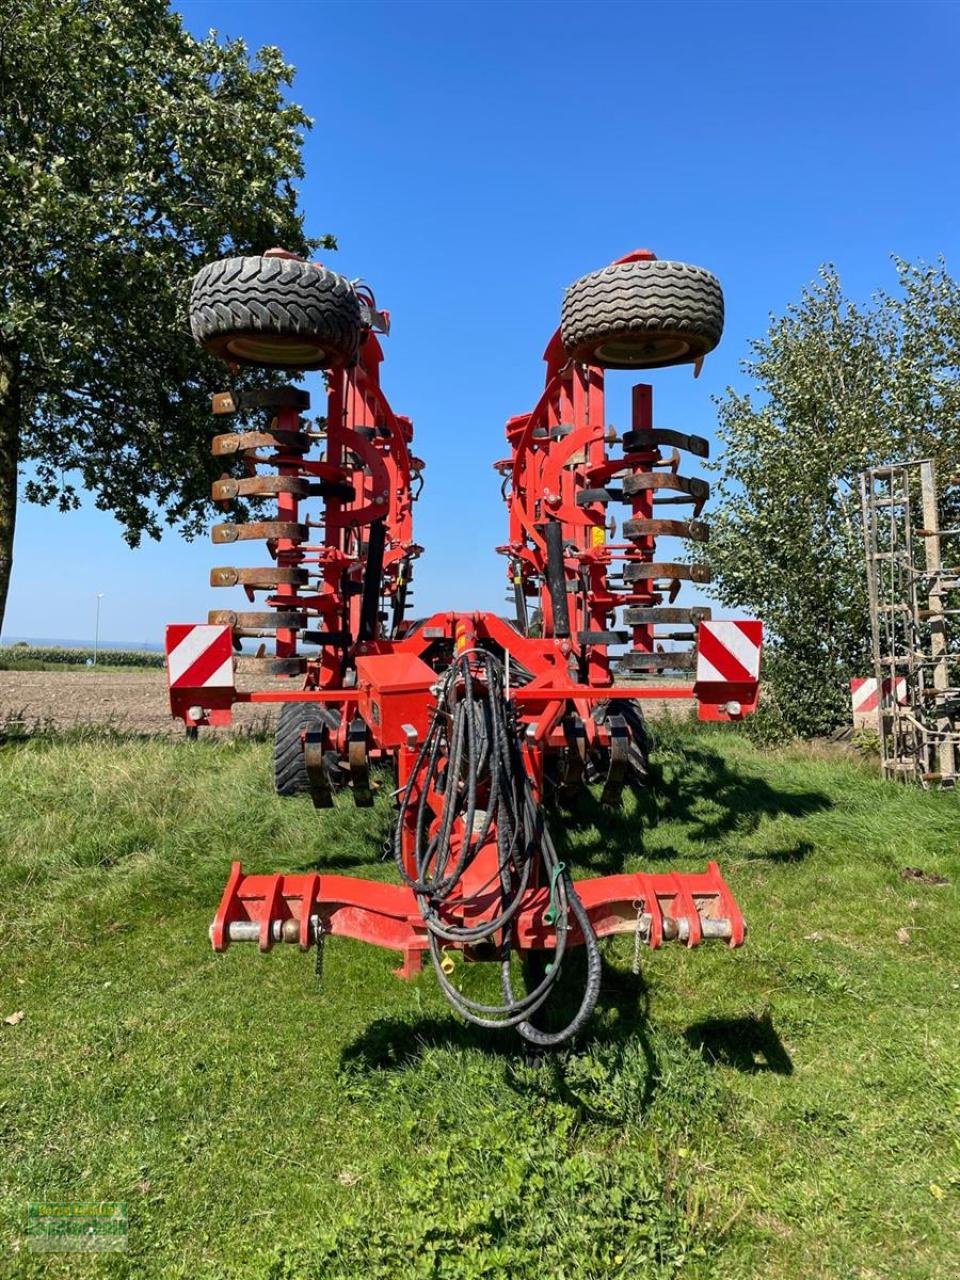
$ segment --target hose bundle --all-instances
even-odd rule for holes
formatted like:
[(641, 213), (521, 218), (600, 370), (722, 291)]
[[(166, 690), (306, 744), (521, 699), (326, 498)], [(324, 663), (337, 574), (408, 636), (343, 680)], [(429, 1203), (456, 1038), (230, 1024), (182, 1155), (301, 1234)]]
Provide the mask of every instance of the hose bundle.
[[(572, 1039), (585, 1025), (595, 1008), (600, 988), (601, 960), (595, 933), (536, 804), (522, 758), (516, 725), (511, 722), (502, 665), (494, 655), (479, 649), (458, 655), (439, 680), (438, 704), (409, 779), (401, 795), (393, 851), (401, 876), (414, 892), (427, 930), (431, 954), (440, 986), (452, 1007), (471, 1023), (484, 1028), (516, 1028), (525, 1039), (541, 1048), (554, 1047)], [(556, 948), (542, 980), (529, 993), (515, 994), (510, 971), (515, 919), (539, 865), (539, 882), (551, 888), (550, 920), (556, 932)], [(452, 984), (442, 966), (444, 944), (463, 946), (494, 942), (498, 934), (503, 1004), (489, 1005), (470, 999)], [(587, 978), (580, 1006), (568, 1025), (558, 1032), (540, 1031), (529, 1019), (544, 1006), (557, 986), (572, 920), (581, 930), (587, 954)], [(450, 915), (467, 900), (455, 895), (462, 880), (495, 828), (498, 854), (496, 872), (476, 893), (480, 897), (499, 887), (499, 907), (495, 917), (474, 925), (457, 924)], [(402, 840), (413, 805), (416, 875), (409, 874), (403, 859)], [(442, 794), (443, 804), (436, 824), (428, 802), (431, 791)]]

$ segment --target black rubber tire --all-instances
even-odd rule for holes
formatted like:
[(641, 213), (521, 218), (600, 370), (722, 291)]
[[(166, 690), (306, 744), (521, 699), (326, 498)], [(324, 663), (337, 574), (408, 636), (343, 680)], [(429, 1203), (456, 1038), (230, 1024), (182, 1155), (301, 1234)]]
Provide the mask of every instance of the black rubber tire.
[(561, 335), (565, 349), (572, 357), (600, 367), (629, 369), (666, 367), (696, 361), (716, 347), (722, 334), (724, 315), (723, 294), (719, 282), (708, 270), (682, 263), (652, 259), (615, 264), (579, 279), (567, 289), (562, 306)]
[[(339, 713), (330, 708), (311, 703), (285, 703), (281, 705), (275, 732), (274, 753), (274, 783), (277, 794), (285, 797), (306, 794), (310, 789), (305, 763), (301, 736), (305, 731), (325, 725), (335, 730), (339, 725)], [(327, 754), (328, 775), (332, 786), (340, 784), (338, 759), (333, 751)]]
[(209, 352), (231, 363), (302, 370), (330, 368), (354, 362), (362, 334), (361, 304), (353, 287), (344, 276), (301, 260), (272, 257), (251, 256), (226, 258), (206, 265), (194, 278), (190, 298), (190, 324), (194, 339)]

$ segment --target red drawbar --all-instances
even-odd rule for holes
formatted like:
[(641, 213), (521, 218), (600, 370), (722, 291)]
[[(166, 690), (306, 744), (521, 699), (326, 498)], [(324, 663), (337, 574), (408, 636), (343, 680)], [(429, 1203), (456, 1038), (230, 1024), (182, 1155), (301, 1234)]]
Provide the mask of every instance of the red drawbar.
[[(413, 891), (403, 886), (323, 873), (244, 875), (240, 862), (234, 863), (210, 933), (213, 949), (223, 952), (235, 938), (250, 937), (254, 928), (261, 950), (268, 950), (277, 940), (296, 942), (303, 948), (312, 942), (311, 921), (317, 922), (321, 933), (356, 938), (406, 955), (428, 949), (427, 936)], [(734, 948), (744, 943), (745, 929), (742, 915), (716, 863), (711, 862), (704, 873), (621, 874), (576, 882), (575, 887), (598, 936), (635, 932), (639, 918), (644, 940), (652, 949), (671, 939), (693, 947), (709, 936), (720, 938)], [(556, 944), (556, 933), (545, 917), (551, 899), (547, 888), (529, 889), (517, 918), (515, 941), (520, 949), (550, 949)], [(497, 894), (491, 890), (464, 897), (456, 914), (457, 923), (477, 923), (495, 907)], [(574, 925), (569, 939), (573, 944), (583, 941)], [(479, 881), (483, 874), (474, 867), (474, 878)], [(239, 926), (232, 939), (230, 926)]]

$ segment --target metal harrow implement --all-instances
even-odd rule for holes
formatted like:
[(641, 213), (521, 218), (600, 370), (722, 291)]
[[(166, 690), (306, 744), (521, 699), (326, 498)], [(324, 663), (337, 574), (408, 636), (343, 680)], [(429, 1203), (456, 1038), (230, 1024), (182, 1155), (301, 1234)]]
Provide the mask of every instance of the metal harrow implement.
[[(223, 507), (276, 500), (276, 518), (227, 520), (212, 530), (216, 545), (263, 541), (271, 562), (267, 568), (216, 566), (211, 585), (243, 587), (249, 608), (213, 610), (206, 624), (169, 626), (166, 655), (172, 711), (194, 735), (200, 726), (228, 724), (234, 703), (279, 704), (274, 759), (276, 791), (329, 807), (339, 789), (369, 807), (378, 783), (372, 765), (395, 771), (397, 810), (392, 842), (396, 884), (322, 873), (247, 875), (234, 863), (210, 932), (215, 951), (241, 941), (318, 948), (332, 935), (351, 936), (399, 952), (403, 977), (417, 973), (428, 953), (445, 996), (467, 1020), (484, 1027), (512, 1027), (538, 1048), (562, 1044), (586, 1027), (599, 996), (601, 936), (630, 933), (637, 947), (718, 939), (735, 948), (745, 940), (743, 917), (715, 862), (700, 874), (638, 872), (574, 881), (552, 841), (543, 807), (569, 805), (586, 785), (598, 784), (603, 804), (618, 806), (625, 788), (649, 786), (645, 701), (694, 697), (702, 720), (738, 720), (756, 707), (762, 634), (759, 622), (711, 620), (710, 609), (676, 603), (684, 583), (707, 583), (708, 572), (683, 554), (683, 542), (705, 542), (708, 483), (690, 474), (684, 456), (707, 457), (705, 439), (654, 425), (651, 385), (633, 386), (631, 423), (623, 432), (607, 424), (604, 371), (700, 364), (722, 336), (723, 300), (718, 281), (702, 269), (636, 252), (574, 283), (565, 294), (560, 327), (547, 345), (545, 390), (533, 410), (507, 422), (508, 456), (496, 463), (510, 519), (505, 555), (515, 618), (484, 612), (446, 612), (410, 619), (412, 568), (422, 549), (413, 540), (412, 514), (424, 466), (411, 452), (413, 424), (391, 409), (379, 381), (389, 320), (367, 288), (281, 250), (211, 263), (193, 281), (190, 324), (197, 341), (228, 364), (327, 372), (327, 415), (310, 425), (308, 394), (292, 386), (215, 395), (215, 414), (241, 413), (242, 429), (214, 437), (213, 451), (228, 467), (211, 495)], [(543, 1027), (569, 948), (585, 947), (586, 973), (578, 1008), (560, 1030)], [(501, 994), (495, 1005), (468, 998), (451, 979), (455, 955), (499, 963)], [(521, 991), (512, 960), (525, 960)], [(315, 499), (321, 503), (318, 519), (303, 512)]]

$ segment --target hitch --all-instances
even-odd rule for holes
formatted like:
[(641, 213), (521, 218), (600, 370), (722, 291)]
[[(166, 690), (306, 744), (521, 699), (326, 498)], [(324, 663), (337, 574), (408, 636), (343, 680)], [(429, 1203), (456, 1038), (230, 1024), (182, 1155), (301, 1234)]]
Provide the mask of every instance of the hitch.
[[(408, 888), (326, 873), (246, 875), (240, 862), (235, 862), (209, 932), (214, 951), (225, 952), (231, 943), (254, 942), (266, 953), (277, 943), (294, 944), (306, 951), (319, 940), (334, 936), (349, 937), (402, 953), (406, 957), (423, 953), (430, 947), (415, 896)], [(597, 937), (636, 933), (650, 950), (675, 941), (691, 948), (714, 939), (734, 948), (743, 945), (747, 926), (716, 862), (710, 862), (704, 873), (632, 873), (573, 882)], [(518, 912), (516, 951), (554, 950), (557, 932), (545, 919), (551, 901), (548, 888), (529, 889)], [(464, 905), (459, 921), (468, 927), (480, 921), (493, 899), (479, 897)]]

